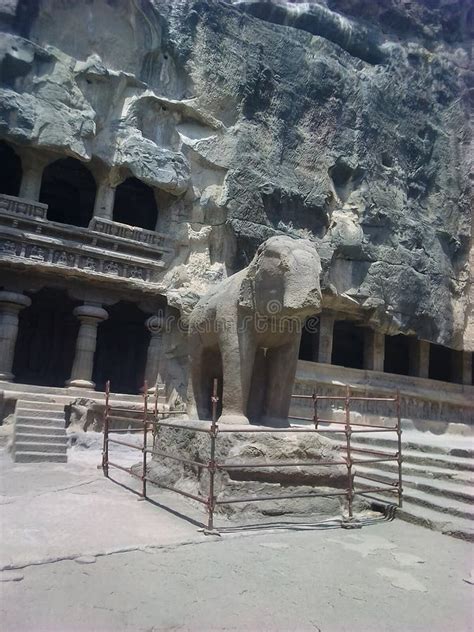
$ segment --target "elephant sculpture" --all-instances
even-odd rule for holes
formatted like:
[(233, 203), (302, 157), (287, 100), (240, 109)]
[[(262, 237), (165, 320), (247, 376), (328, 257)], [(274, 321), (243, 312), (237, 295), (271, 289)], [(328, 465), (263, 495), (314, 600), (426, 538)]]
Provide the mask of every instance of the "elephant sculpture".
[(268, 426), (288, 426), (288, 416), (298, 357), (302, 326), (306, 318), (321, 311), (320, 273), (321, 269), (320, 259), (313, 243), (304, 239), (294, 239), (287, 236), (275, 236), (262, 243), (248, 267), (224, 280), (200, 299), (190, 315), (189, 332), (190, 363), (192, 392), (189, 396), (188, 414), (190, 418), (209, 419), (211, 390), (213, 378), (220, 376), (222, 408), (219, 423), (240, 424), (255, 423)]

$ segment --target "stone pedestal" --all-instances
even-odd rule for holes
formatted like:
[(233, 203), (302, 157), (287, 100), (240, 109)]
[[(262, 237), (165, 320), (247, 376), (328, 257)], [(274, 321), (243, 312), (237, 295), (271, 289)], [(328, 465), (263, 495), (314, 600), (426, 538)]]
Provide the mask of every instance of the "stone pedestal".
[(19, 317), (20, 310), (31, 305), (31, 299), (20, 293), (5, 291), (0, 291), (0, 380), (7, 381), (12, 381), (14, 377), (12, 371), (16, 342), (18, 333)]
[[(221, 468), (216, 472), (214, 490), (217, 500), (224, 500), (233, 497), (277, 496), (324, 492), (329, 494), (325, 497), (266, 500), (217, 506), (216, 512), (241, 519), (259, 516), (305, 515), (320, 516), (325, 518), (339, 516), (346, 503), (346, 496), (341, 494), (348, 482), (347, 468), (343, 461), (344, 451), (331, 440), (321, 436), (307, 433), (281, 434), (273, 433), (269, 430), (258, 434), (241, 432), (238, 425), (231, 433), (217, 433), (214, 457), (220, 465), (233, 464), (232, 469)], [(147, 471), (150, 479), (158, 485), (175, 486), (204, 499), (209, 496), (209, 472), (206, 466), (211, 458), (211, 438), (207, 433), (199, 432), (196, 428), (209, 429), (211, 422), (178, 420), (171, 422), (190, 429), (174, 429), (159, 427), (156, 439), (156, 448), (189, 460), (188, 463), (157, 457), (150, 458)], [(278, 463), (293, 462), (301, 463), (298, 467), (279, 467)], [(260, 463), (258, 468), (248, 467)], [(304, 461), (312, 464), (305, 467)], [(318, 462), (327, 464), (318, 466)]]
[(364, 358), (364, 370), (383, 371), (384, 369), (385, 341), (385, 335), (371, 330), (367, 330), (365, 335)]
[(410, 356), (410, 375), (418, 377), (427, 378), (429, 377), (429, 367), (430, 343), (426, 341), (414, 339), (411, 341)]
[(92, 379), (94, 356), (96, 348), (97, 330), (98, 324), (108, 318), (108, 313), (103, 308), (89, 305), (83, 305), (74, 309), (74, 315), (80, 319), (81, 323), (77, 338), (75, 356), (70, 380), (65, 384), (69, 386), (94, 389), (95, 385)]
[(157, 387), (158, 383), (161, 383), (160, 368), (160, 363), (162, 347), (162, 331), (164, 323), (163, 316), (161, 315), (153, 315), (146, 320), (145, 324), (150, 333), (150, 340), (148, 348), (145, 372), (145, 379), (148, 385), (148, 391), (154, 393)]
[(333, 341), (333, 331), (335, 319), (333, 313), (322, 312), (320, 315), (319, 340), (318, 359), (317, 357), (318, 362), (323, 363), (331, 364)]

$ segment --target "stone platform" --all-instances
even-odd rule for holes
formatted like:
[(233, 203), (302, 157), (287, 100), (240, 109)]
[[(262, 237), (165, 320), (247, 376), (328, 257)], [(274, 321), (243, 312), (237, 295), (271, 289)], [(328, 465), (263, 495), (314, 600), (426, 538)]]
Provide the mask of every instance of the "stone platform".
[[(275, 429), (259, 426), (223, 426), (217, 436), (215, 459), (218, 465), (226, 466), (233, 465), (232, 469), (222, 469), (218, 467), (215, 477), (215, 494), (217, 502), (237, 498), (249, 499), (244, 502), (217, 505), (216, 511), (222, 515), (308, 515), (321, 517), (338, 516), (346, 512), (347, 497), (345, 492), (348, 482), (347, 468), (343, 461), (344, 451), (328, 439), (312, 433), (275, 432)], [(194, 462), (185, 463), (156, 454), (148, 465), (148, 475), (155, 484), (176, 487), (188, 493), (207, 499), (209, 492), (209, 472), (206, 466), (211, 458), (211, 436), (201, 431), (210, 428), (210, 422), (175, 420), (176, 424), (189, 426), (189, 430), (161, 427), (155, 439), (155, 450)], [(285, 496), (314, 493), (315, 497), (252, 501), (257, 496)], [(262, 428), (265, 432), (244, 432), (250, 428)], [(292, 467), (283, 467), (284, 463), (299, 463)], [(367, 505), (357, 501), (360, 509)], [(315, 496), (325, 492), (329, 496)], [(261, 466), (257, 468), (249, 467), (257, 464)], [(326, 462), (335, 463), (330, 465), (322, 465)]]

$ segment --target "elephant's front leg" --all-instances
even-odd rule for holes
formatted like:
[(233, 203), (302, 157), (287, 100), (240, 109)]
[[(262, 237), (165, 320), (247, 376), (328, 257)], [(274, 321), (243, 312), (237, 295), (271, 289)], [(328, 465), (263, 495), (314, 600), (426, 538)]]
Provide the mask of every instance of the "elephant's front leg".
[(223, 372), (223, 386), (222, 413), (218, 423), (235, 424), (248, 424), (247, 408), (255, 354), (255, 345), (251, 332), (239, 332), (234, 330), (221, 332), (219, 343), (222, 358)]
[(264, 415), (262, 421), (264, 425), (280, 427), (289, 425), (288, 418), (297, 365), (300, 340), (300, 336), (295, 336), (295, 339), (279, 347), (267, 350), (267, 373), (268, 379), (264, 410)]

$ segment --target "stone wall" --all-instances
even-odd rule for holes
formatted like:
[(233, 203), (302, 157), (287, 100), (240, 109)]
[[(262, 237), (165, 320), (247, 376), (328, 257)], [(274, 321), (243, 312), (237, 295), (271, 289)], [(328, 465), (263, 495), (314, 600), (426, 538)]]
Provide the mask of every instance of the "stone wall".
[[(472, 335), (465, 335), (468, 308), (469, 252), (471, 225), (468, 154), (469, 38), (469, 16), (466, 2), (441, 2), (433, 9), (424, 2), (337, 0), (321, 3), (198, 0), (145, 0), (141, 2), (94, 0), (15, 0), (0, 7), (1, 42), (0, 135), (21, 153), (24, 169), (66, 155), (88, 162), (98, 185), (97, 216), (110, 221), (110, 191), (130, 175), (155, 188), (162, 205), (160, 232), (166, 232), (174, 245), (170, 266), (153, 277), (157, 289), (185, 316), (208, 286), (247, 264), (261, 240), (279, 232), (313, 238), (322, 257), (325, 307), (357, 314), (382, 332), (401, 332), (457, 348), (472, 349)], [(24, 190), (35, 191), (34, 178)]]

